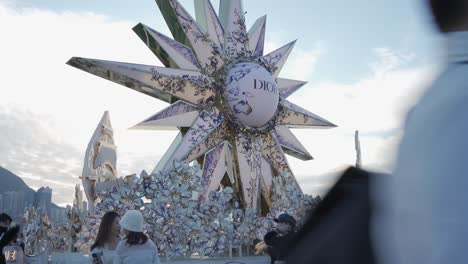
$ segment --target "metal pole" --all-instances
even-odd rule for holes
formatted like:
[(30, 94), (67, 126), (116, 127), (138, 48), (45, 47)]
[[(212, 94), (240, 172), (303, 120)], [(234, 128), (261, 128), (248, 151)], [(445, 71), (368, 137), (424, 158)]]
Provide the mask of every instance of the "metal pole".
[(359, 132), (357, 129), (355, 132), (355, 141), (356, 159), (356, 168), (361, 168), (362, 164), (361, 155), (361, 151), (359, 137)]

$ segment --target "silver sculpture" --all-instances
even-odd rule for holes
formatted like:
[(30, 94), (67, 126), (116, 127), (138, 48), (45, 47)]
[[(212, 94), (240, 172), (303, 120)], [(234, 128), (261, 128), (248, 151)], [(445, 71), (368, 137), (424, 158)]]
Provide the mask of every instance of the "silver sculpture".
[[(96, 193), (104, 189), (107, 189), (112, 187), (117, 179), (116, 162), (117, 164), (116, 149), (113, 137), (113, 131), (110, 120), (109, 113), (106, 111), (103, 115), (96, 129), (95, 130), (86, 150), (82, 175), (82, 183), (88, 202), (88, 211), (90, 214), (94, 214), (94, 207), (97, 197)], [(81, 204), (77, 205), (79, 209), (83, 205)]]
[[(252, 208), (259, 211), (262, 198), (269, 208), (272, 204), (271, 195), (275, 177), (282, 177), (286, 173), (295, 180), (284, 153), (306, 160), (313, 159), (289, 129), (302, 127), (321, 128), (336, 127), (332, 123), (288, 101), (288, 97), (307, 83), (278, 77), (294, 45), (294, 41), (268, 54), (263, 54), (266, 18), (262, 17), (256, 21), (251, 29), (247, 31), (241, 0), (221, 0), (218, 16), (209, 0), (195, 0), (196, 21), (177, 0), (156, 0), (174, 38), (174, 40), (143, 24), (135, 26), (134, 31), (163, 63), (165, 67), (152, 66), (74, 57), (68, 61), (69, 65), (172, 104), (170, 106), (135, 126), (142, 129), (176, 127), (182, 131), (157, 167), (158, 171), (171, 171), (174, 167), (174, 162), (187, 163), (197, 160), (203, 164), (203, 189), (201, 202), (207, 202), (207, 194), (217, 189), (220, 185), (233, 187), (236, 196), (241, 199), (243, 208)], [(296, 189), (301, 190), (296, 182)]]

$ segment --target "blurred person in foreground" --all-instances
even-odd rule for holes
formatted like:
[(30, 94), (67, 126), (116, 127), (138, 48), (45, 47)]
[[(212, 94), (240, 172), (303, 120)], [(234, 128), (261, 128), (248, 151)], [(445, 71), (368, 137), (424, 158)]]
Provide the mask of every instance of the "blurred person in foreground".
[(266, 246), (266, 251), (270, 256), (271, 264), (277, 263), (285, 260), (286, 254), (284, 249), (287, 248), (287, 244), (290, 243), (292, 238), (294, 234), (294, 230), (296, 226), (296, 220), (290, 215), (286, 213), (283, 213), (273, 220), (277, 223), (276, 229), (269, 232), (264, 236), (264, 242)]
[(408, 114), (400, 147), (395, 171), (393, 176), (377, 182), (374, 189), (377, 200), (373, 229), (379, 263), (406, 264), (422, 263), (427, 264), (449, 264), (467, 263), (468, 251), (468, 200), (468, 78), (468, 0), (425, 0), (433, 16), (435, 24), (446, 40), (446, 64), (443, 71)]
[(330, 264), (372, 264), (376, 263), (369, 230), (371, 212), (369, 182), (376, 177), (389, 177), (389, 175), (372, 173), (365, 170), (349, 166), (342, 174), (318, 205), (309, 215), (303, 225), (286, 245), (283, 251), (287, 256), (286, 262), (293, 264), (323, 263)]
[(4, 264), (5, 262), (5, 258), (3, 254), (3, 251), (4, 247), (14, 240), (19, 232), (19, 226), (15, 223), (14, 223), (9, 215), (2, 213), (0, 216), (0, 264)]

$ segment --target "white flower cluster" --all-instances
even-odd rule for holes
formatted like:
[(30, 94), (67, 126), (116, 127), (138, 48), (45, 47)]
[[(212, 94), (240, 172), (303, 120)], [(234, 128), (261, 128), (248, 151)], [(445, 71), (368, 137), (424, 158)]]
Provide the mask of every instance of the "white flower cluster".
[[(97, 228), (99, 228), (100, 218), (94, 217), (88, 217), (82, 218), (84, 219), (79, 218), (80, 223), (80, 227), (76, 234), (73, 238), (72, 243), (73, 243), (73, 247), (72, 251), (83, 252), (89, 252), (90, 246), (93, 244), (97, 234)], [(76, 231), (72, 230), (72, 234)]]
[(49, 246), (49, 241), (47, 236), (50, 225), (47, 215), (41, 210), (38, 211), (34, 208), (27, 208), (25, 212), (24, 216), (26, 223), (23, 229), (23, 233), (25, 246), (24, 251), (27, 256), (36, 256), (40, 255), (44, 253), (48, 250)]
[(70, 241), (69, 237), (70, 235), (69, 228), (65, 225), (53, 225), (47, 230), (47, 234), (48, 240), (51, 244), (51, 252), (59, 253), (63, 253), (69, 251), (70, 249)]
[(188, 245), (191, 243), (193, 231), (196, 227), (198, 214), (197, 213), (198, 205), (197, 194), (201, 191), (200, 180), (200, 168), (197, 166), (181, 165), (175, 164), (174, 170), (164, 173), (159, 173), (148, 175), (143, 172), (140, 178), (139, 185), (137, 191), (150, 201), (144, 204), (142, 212), (149, 226), (148, 233), (156, 243), (160, 251), (167, 256), (179, 256), (189, 253)]
[(71, 218), (72, 234), (76, 232), (76, 237), (73, 242), (74, 247), (78, 252), (88, 253), (96, 237), (102, 216), (108, 211), (114, 211), (122, 215), (128, 210), (141, 209), (143, 205), (141, 195), (136, 192), (138, 177), (134, 176), (130, 176), (119, 180), (117, 184), (107, 191), (103, 191), (97, 194), (99, 202), (96, 205), (94, 215), (88, 215), (83, 217), (80, 212), (72, 212), (77, 208), (72, 208)]
[(283, 177), (274, 177), (274, 186), (272, 194), (272, 199), (273, 203), (269, 213), (265, 216), (257, 220), (257, 238), (262, 239), (265, 234), (275, 226), (274, 218), (283, 213), (287, 213), (294, 217), (297, 221), (296, 229), (300, 228), (309, 214), (318, 204), (321, 200), (320, 196), (314, 197), (310, 195), (304, 194), (297, 188), (297, 184), (294, 178), (288, 174), (284, 174)]
[(140, 210), (143, 214), (147, 223), (145, 231), (157, 245), (161, 253), (169, 257), (196, 254), (204, 256), (217, 256), (224, 255), (229, 248), (238, 248), (244, 246), (253, 247), (255, 240), (262, 240), (265, 233), (274, 227), (273, 219), (285, 211), (300, 221), (304, 216), (306, 211), (313, 208), (319, 200), (308, 195), (304, 195), (297, 189), (293, 178), (286, 175), (284, 182), (274, 184), (279, 187), (273, 191), (273, 207), (266, 216), (260, 217), (256, 210), (242, 208), (238, 200), (239, 195), (230, 187), (220, 188), (219, 191), (210, 193), (206, 202), (200, 204), (199, 195), (203, 190), (200, 167), (186, 164), (175, 164), (173, 170), (163, 173), (148, 174), (143, 171), (139, 177), (134, 176), (125, 178), (108, 192), (99, 194), (100, 201), (96, 206), (95, 216), (84, 219), (79, 237), (80, 249), (86, 252), (95, 237), (100, 218), (106, 211), (115, 211), (122, 215), (128, 210), (135, 209)]

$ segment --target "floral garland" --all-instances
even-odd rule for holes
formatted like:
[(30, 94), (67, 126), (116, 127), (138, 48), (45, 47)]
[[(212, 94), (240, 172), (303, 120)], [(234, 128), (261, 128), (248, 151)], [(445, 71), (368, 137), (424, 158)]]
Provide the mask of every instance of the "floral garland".
[(273, 206), (267, 216), (260, 217), (257, 212), (251, 209), (241, 209), (232, 188), (228, 187), (223, 188), (217, 192), (210, 192), (208, 200), (201, 204), (199, 200), (199, 195), (203, 190), (201, 178), (201, 169), (198, 165), (192, 166), (185, 164), (174, 164), (174, 169), (164, 173), (155, 173), (150, 175), (143, 171), (139, 177), (128, 177), (122, 180), (108, 192), (98, 194), (100, 199), (96, 206), (96, 213), (94, 217), (89, 216), (82, 221), (82, 227), (75, 246), (83, 252), (87, 252), (96, 235), (101, 216), (107, 211), (115, 211), (122, 215), (128, 210), (134, 209), (141, 210), (147, 223), (145, 231), (156, 244), (161, 254), (169, 257), (196, 254), (203, 256), (221, 256), (226, 254), (227, 249), (245, 246), (252, 247), (255, 241), (262, 240), (264, 235), (275, 226), (273, 219), (283, 212), (291, 214), (301, 223), (308, 210), (313, 209), (321, 199), (308, 195), (304, 195), (297, 190), (294, 179), (288, 175), (284, 175), (284, 182), (275, 182), (275, 186), (281, 186), (273, 191)]

